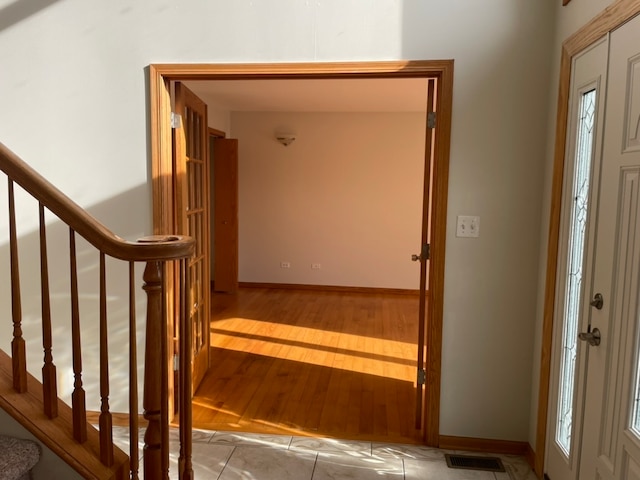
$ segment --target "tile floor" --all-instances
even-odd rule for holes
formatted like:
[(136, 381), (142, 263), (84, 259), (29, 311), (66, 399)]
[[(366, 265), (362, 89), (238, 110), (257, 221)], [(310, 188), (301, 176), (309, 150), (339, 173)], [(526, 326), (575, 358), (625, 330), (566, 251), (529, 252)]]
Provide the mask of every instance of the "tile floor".
[[(498, 473), (448, 468), (444, 457), (445, 451), (420, 446), (317, 438), (193, 430), (193, 460), (195, 479), (200, 480), (361, 480), (369, 479), (382, 480), (536, 480), (535, 476), (524, 459), (517, 456), (500, 455), (507, 473)], [(178, 438), (177, 430), (171, 429), (171, 478), (177, 478)], [(128, 453), (128, 430), (123, 427), (114, 427), (114, 442)]]

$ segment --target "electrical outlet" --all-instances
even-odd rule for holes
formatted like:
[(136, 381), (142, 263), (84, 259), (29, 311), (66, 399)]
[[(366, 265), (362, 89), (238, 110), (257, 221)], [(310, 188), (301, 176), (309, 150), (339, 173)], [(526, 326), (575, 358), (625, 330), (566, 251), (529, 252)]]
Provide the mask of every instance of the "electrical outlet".
[(480, 216), (465, 216), (461, 215), (457, 217), (457, 222), (456, 237), (479, 237), (480, 221)]
[(321, 264), (319, 263), (312, 263), (311, 268), (313, 269), (317, 269), (317, 270), (321, 269)]
[(280, 261), (280, 268), (287, 268), (287, 269), (291, 267), (291, 266), (290, 262), (286, 261), (282, 261), (281, 263)]

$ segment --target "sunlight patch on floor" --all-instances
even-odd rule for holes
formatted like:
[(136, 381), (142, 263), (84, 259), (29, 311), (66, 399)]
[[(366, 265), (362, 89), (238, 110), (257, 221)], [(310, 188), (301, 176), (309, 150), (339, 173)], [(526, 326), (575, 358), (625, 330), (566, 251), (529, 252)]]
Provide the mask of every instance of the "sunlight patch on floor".
[(310, 328), (235, 317), (212, 322), (211, 342), (213, 347), (271, 357), (286, 360), (339, 369), (404, 381), (414, 381), (417, 354), (415, 344), (315, 329)]

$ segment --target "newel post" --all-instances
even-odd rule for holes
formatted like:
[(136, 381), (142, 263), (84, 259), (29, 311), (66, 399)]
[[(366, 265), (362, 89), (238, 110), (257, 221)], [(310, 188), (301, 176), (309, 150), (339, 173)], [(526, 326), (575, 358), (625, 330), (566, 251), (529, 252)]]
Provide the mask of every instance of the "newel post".
[[(144, 284), (143, 288), (147, 294), (147, 314), (143, 402), (144, 418), (149, 422), (144, 437), (144, 479), (168, 479), (168, 425), (162, 425), (166, 422), (167, 398), (166, 379), (163, 379), (163, 372), (166, 376), (166, 319), (163, 294), (163, 264), (159, 262), (148, 262), (143, 275)], [(167, 445), (162, 446), (166, 437)]]

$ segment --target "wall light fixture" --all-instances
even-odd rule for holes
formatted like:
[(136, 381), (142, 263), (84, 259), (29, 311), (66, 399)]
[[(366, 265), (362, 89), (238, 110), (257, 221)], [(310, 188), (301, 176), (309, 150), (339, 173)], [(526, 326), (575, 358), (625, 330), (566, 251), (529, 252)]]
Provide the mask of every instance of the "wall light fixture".
[(275, 139), (280, 143), (285, 146), (288, 146), (296, 140), (296, 136), (295, 134), (285, 133), (277, 133)]

